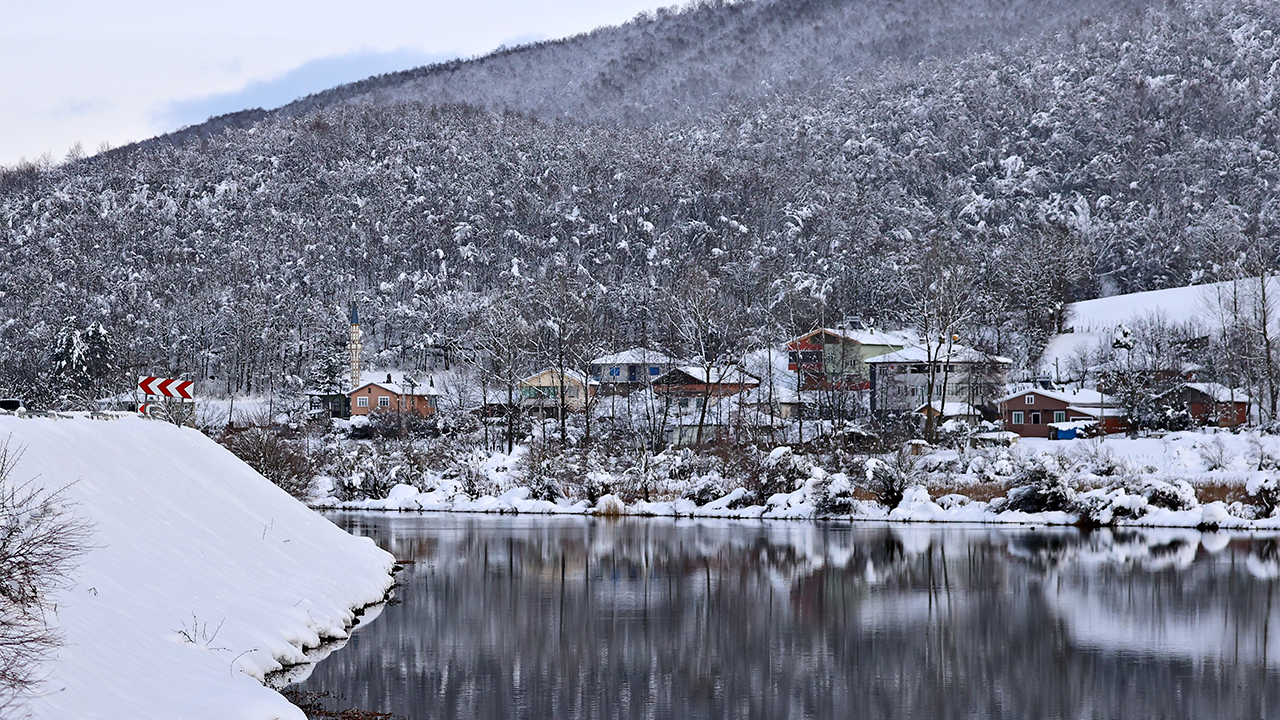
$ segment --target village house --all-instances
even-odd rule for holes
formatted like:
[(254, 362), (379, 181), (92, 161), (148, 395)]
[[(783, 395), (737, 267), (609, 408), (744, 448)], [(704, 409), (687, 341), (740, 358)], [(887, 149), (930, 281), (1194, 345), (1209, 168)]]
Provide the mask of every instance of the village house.
[(866, 363), (868, 359), (901, 350), (912, 341), (903, 333), (891, 333), (869, 329), (840, 326), (836, 328), (822, 328), (793, 339), (786, 344), (788, 369), (796, 373), (800, 390), (838, 389), (853, 390), (869, 389), (870, 385), (869, 371)]
[(351, 414), (351, 402), (349, 394), (338, 391), (331, 391), (309, 390), (304, 393), (308, 400), (308, 415), (314, 418), (326, 417), (339, 418), (348, 418)]
[(758, 387), (761, 380), (735, 366), (719, 366), (708, 368), (697, 366), (681, 366), (659, 376), (652, 383), (655, 394), (673, 399), (680, 411), (693, 411), (702, 407), (704, 401), (709, 405), (717, 403), (720, 399), (738, 394), (747, 389)]
[(1247, 391), (1241, 388), (1231, 388), (1218, 383), (1206, 383), (1186, 382), (1164, 393), (1161, 397), (1174, 406), (1185, 409), (1195, 426), (1211, 426), (1232, 428), (1248, 423), (1251, 399)]
[(1005, 430), (1017, 433), (1020, 437), (1034, 437), (1056, 439), (1067, 439), (1087, 428), (1096, 428), (1104, 433), (1119, 433), (1128, 431), (1131, 426), (1124, 412), (1116, 400), (1095, 390), (1085, 389), (1070, 392), (1031, 387), (1000, 398), (1000, 411)]
[(563, 386), (564, 396), (563, 408), (569, 412), (582, 412), (596, 396), (600, 383), (572, 370), (565, 371), (563, 375), (553, 369), (546, 369), (521, 381), (519, 386), (520, 406), (531, 413), (545, 418), (558, 417), (562, 404), (559, 397)]
[(937, 419), (939, 423), (954, 420), (966, 423), (975, 426), (982, 421), (982, 413), (972, 405), (966, 402), (934, 400), (930, 403), (921, 405), (914, 410), (914, 414), (924, 417), (932, 417)]
[[(913, 413), (931, 401), (964, 403), (980, 410), (985, 406), (990, 407), (1005, 387), (1007, 370), (1013, 362), (1007, 358), (989, 354), (961, 345), (930, 352), (921, 347), (911, 347), (865, 360), (870, 370), (872, 413), (877, 415)], [(932, 374), (932, 398), (929, 392), (929, 382)]]
[(391, 373), (387, 373), (385, 380), (365, 381), (348, 395), (350, 399), (350, 412), (352, 416), (367, 415), (373, 412), (398, 412), (415, 413), (423, 417), (435, 415), (439, 393), (430, 383), (423, 385), (408, 377), (402, 377), (400, 382), (394, 382)]
[(651, 382), (663, 373), (676, 367), (678, 361), (655, 350), (640, 347), (604, 356), (591, 361), (589, 369), (592, 380), (598, 382), (600, 395), (626, 395), (633, 390), (647, 388)]

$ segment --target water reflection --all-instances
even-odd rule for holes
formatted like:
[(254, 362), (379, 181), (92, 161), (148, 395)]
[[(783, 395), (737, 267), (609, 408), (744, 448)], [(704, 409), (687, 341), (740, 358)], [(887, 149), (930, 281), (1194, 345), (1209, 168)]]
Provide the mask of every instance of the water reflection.
[(1280, 636), (1274, 590), (1280, 562), (1276, 540), (1183, 531), (1097, 531), (777, 523), (419, 515), (334, 514), (335, 521), (356, 533), (370, 535), (407, 564), (396, 604), (315, 669), (302, 689), (339, 693), (358, 706), (411, 718), (1258, 718), (1280, 716)]

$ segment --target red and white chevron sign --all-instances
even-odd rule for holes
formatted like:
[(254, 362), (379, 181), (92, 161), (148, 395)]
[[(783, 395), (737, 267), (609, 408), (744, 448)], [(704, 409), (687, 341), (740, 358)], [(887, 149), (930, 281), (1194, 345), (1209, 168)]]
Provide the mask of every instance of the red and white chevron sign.
[(157, 396), (192, 399), (190, 390), (194, 381), (185, 381), (173, 379), (153, 377), (140, 377), (138, 386), (143, 393), (150, 396)]

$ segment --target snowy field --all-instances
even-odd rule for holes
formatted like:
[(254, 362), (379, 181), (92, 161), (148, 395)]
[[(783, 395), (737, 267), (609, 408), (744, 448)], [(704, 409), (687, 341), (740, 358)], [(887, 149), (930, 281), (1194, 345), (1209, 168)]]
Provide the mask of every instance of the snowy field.
[[(674, 490), (675, 500), (627, 502), (607, 494), (594, 503), (575, 499), (537, 500), (509, 469), (518, 464), (518, 458), (495, 454), (482, 466), (496, 492), (472, 498), (458, 481), (440, 476), (429, 478), (421, 485), (397, 484), (385, 498), (339, 502), (330, 497), (321, 506), (348, 509), (454, 512), (630, 515), (781, 519), (858, 519), (927, 522), (1070, 524), (1086, 521), (1110, 525), (1257, 529), (1280, 528), (1280, 516), (1261, 515), (1249, 500), (1262, 489), (1280, 487), (1280, 437), (1257, 433), (1187, 432), (1145, 438), (1114, 437), (1063, 441), (1024, 439), (1010, 447), (975, 450), (937, 450), (918, 459), (919, 474), (895, 507), (887, 507), (857, 491), (865, 482), (816, 467), (783, 447), (773, 453), (804, 473), (795, 490), (754, 501), (743, 488), (732, 489), (712, 501), (698, 504), (685, 492), (710, 479), (726, 489), (734, 486), (733, 478), (697, 478)], [(1009, 501), (1028, 467), (1051, 467), (1075, 506), (1088, 509), (1088, 518), (1073, 509), (1033, 512), (1011, 509)], [(843, 511), (825, 512), (819, 509), (823, 494), (848, 498)]]
[(48, 488), (64, 487), (77, 515), (92, 524), (90, 548), (82, 557), (72, 586), (56, 593), (47, 615), (65, 640), (44, 668), (47, 678), (31, 707), (35, 718), (226, 719), (303, 719), (303, 713), (261, 682), (268, 673), (307, 660), (307, 652), (328, 639), (345, 638), (356, 619), (354, 611), (382, 599), (391, 584), (392, 558), (368, 539), (350, 536), (276, 487), (200, 432), (133, 416), (102, 420), (79, 416), (59, 419), (0, 416), (0, 438), (26, 450), (12, 478), (19, 481), (36, 477)]

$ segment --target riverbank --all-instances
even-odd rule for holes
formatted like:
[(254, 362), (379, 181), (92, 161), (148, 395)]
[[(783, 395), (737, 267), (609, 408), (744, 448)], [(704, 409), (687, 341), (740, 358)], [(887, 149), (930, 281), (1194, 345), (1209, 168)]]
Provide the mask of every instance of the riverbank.
[[(941, 449), (897, 461), (900, 467), (887, 469), (892, 458), (863, 459), (855, 472), (832, 472), (787, 448), (778, 448), (766, 460), (769, 472), (787, 477), (792, 491), (755, 494), (744, 481), (712, 472), (666, 488), (666, 497), (652, 501), (608, 493), (591, 500), (573, 498), (539, 499), (511, 468), (519, 466), (519, 457), (498, 456), (484, 463), (493, 492), (468, 494), (460, 482), (443, 474), (428, 474), (419, 485), (399, 484), (383, 497), (340, 502), (331, 496), (317, 504), (326, 509), (440, 512), (783, 519), (889, 520), (903, 522), (1171, 527), (1251, 530), (1280, 528), (1280, 518), (1272, 515), (1280, 495), (1280, 438), (1257, 433), (1180, 432), (1157, 438), (1113, 438), (1069, 441), (1025, 440), (1012, 447), (961, 451)], [(898, 472), (893, 501), (868, 489), (885, 483), (875, 472)], [(623, 478), (604, 478), (597, 483), (604, 487), (623, 487)]]
[(393, 558), (368, 539), (353, 537), (271, 484), (218, 444), (196, 431), (133, 416), (68, 416), (53, 418), (0, 417), (0, 437), (24, 452), (12, 476), (51, 489), (64, 488), (70, 512), (90, 525), (89, 539), (71, 584), (47, 597), (47, 617), (63, 643), (40, 667), (46, 678), (29, 705), (34, 718), (63, 719), (99, 717), (212, 720), (304, 720), (303, 713), (262, 682), (269, 674), (308, 660), (308, 650), (349, 634), (359, 609), (381, 601), (392, 583)]

